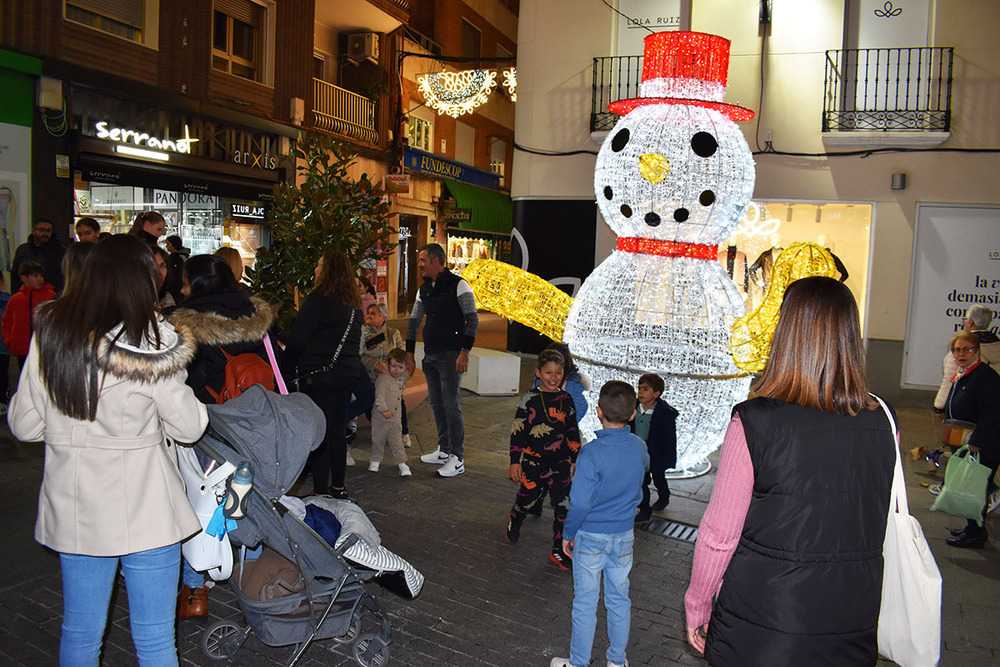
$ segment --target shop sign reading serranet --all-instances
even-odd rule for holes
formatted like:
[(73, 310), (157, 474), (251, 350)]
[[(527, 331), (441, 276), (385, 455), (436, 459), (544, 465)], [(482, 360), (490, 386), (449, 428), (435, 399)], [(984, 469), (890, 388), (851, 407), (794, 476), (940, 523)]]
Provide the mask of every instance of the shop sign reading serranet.
[(170, 151), (182, 154), (191, 154), (191, 145), (199, 140), (190, 137), (188, 125), (184, 125), (184, 138), (175, 140), (166, 138), (160, 139), (151, 136), (147, 133), (127, 128), (109, 127), (109, 122), (101, 121), (95, 124), (97, 138), (158, 150)]

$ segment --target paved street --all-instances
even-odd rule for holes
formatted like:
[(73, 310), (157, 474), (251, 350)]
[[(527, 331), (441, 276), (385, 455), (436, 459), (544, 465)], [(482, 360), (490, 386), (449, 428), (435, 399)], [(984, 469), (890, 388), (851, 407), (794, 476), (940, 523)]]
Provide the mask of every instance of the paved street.
[[(381, 533), (383, 544), (408, 560), (427, 577), (421, 596), (406, 601), (372, 583), (368, 588), (393, 621), (391, 664), (422, 666), (451, 665), (547, 665), (552, 656), (568, 654), (572, 577), (546, 560), (551, 534), (551, 510), (527, 521), (517, 546), (507, 545), (502, 528), (516, 489), (506, 477), (508, 428), (517, 397), (482, 397), (463, 391), (467, 430), (467, 474), (449, 480), (437, 477), (433, 468), (414, 459), (434, 446), (433, 418), (426, 401), (411, 412), (413, 478), (401, 481), (388, 461), (379, 474), (367, 472), (368, 430), (362, 427), (354, 451), (358, 464), (348, 472), (348, 489)], [(15, 443), (5, 428), (0, 431), (0, 486), (6, 517), (0, 527), (0, 665), (56, 665), (61, 605), (58, 558), (32, 541), (32, 529), (42, 464), (41, 445)], [(990, 527), (997, 540), (981, 551), (951, 549), (944, 544), (948, 529), (963, 522), (928, 510), (932, 497), (922, 486), (924, 465), (906, 460), (911, 511), (920, 519), (945, 579), (942, 666), (974, 667), (1000, 664), (1000, 633), (996, 621), (1000, 598), (1000, 521), (994, 518)], [(632, 665), (705, 665), (684, 642), (683, 596), (689, 576), (694, 544), (656, 533), (663, 525), (657, 522), (637, 535), (632, 583), (633, 619), (629, 658)], [(202, 630), (217, 619), (242, 619), (233, 594), (223, 585), (211, 591), (210, 621), (181, 621), (179, 630), (182, 665), (211, 664), (200, 649)], [(697, 479), (670, 483), (675, 496), (661, 518), (695, 525), (705, 509), (715, 477), (711, 474)], [(102, 664), (134, 666), (124, 586), (118, 587)], [(935, 442), (936, 427), (926, 411), (900, 410), (904, 449)], [(269, 648), (252, 636), (240, 651), (236, 665), (281, 665), (291, 656), (292, 648)], [(311, 647), (302, 665), (352, 665), (349, 649), (324, 640)], [(599, 621), (593, 665), (604, 665), (603, 617)], [(310, 491), (308, 478), (295, 491), (301, 495)], [(366, 619), (363, 632), (375, 631), (375, 625)]]

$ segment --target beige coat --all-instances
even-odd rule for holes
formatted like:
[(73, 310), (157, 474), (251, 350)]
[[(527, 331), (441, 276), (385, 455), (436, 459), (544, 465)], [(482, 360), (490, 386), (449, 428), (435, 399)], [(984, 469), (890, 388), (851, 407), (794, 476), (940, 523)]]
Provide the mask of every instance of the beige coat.
[(174, 544), (202, 529), (187, 499), (178, 468), (174, 440), (188, 444), (199, 439), (208, 424), (206, 408), (185, 383), (185, 368), (194, 353), (195, 341), (167, 323), (160, 322), (162, 346), (154, 350), (149, 343), (138, 349), (118, 341), (113, 347), (109, 344), (114, 331), (105, 339), (100, 355), (104, 375), (95, 422), (81, 421), (68, 416), (53, 405), (39, 375), (37, 344), (33, 340), (17, 392), (10, 401), (8, 420), (13, 435), (23, 441), (45, 440), (45, 460), (35, 533), (36, 541), (58, 552), (96, 556), (119, 556)]

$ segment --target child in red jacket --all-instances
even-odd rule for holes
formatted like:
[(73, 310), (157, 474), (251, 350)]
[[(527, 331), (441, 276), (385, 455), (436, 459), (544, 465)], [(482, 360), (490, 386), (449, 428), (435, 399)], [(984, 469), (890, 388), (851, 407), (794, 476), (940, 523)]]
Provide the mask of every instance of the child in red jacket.
[(33, 329), (33, 321), (34, 309), (41, 303), (55, 298), (56, 294), (52, 285), (44, 281), (44, 267), (37, 262), (25, 261), (19, 268), (19, 275), (22, 281), (21, 289), (11, 296), (0, 320), (0, 330), (9, 354), (18, 357), (19, 368), (23, 368), (23, 364), (28, 352)]

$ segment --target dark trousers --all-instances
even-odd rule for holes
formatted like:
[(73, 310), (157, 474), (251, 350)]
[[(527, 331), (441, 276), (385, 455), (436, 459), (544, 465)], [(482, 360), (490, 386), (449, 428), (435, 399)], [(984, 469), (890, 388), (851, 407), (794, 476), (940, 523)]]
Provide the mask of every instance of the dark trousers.
[(669, 500), (670, 494), (668, 483), (665, 477), (665, 471), (661, 470), (651, 471), (647, 470), (644, 477), (642, 489), (642, 499), (639, 508), (639, 515), (649, 515), (651, 511), (650, 506), (651, 494), (649, 488), (650, 481), (654, 484), (660, 500), (664, 499)]
[(303, 387), (303, 391), (311, 398), (322, 411), (326, 419), (326, 429), (323, 441), (310, 457), (310, 465), (314, 486), (314, 494), (328, 494), (331, 487), (338, 489), (344, 488), (347, 446), (346, 439), (346, 415), (351, 396), (351, 392), (355, 382), (355, 378), (336, 376), (319, 377), (319, 381)]
[(571, 483), (572, 460), (568, 459), (545, 459), (523, 456), (521, 461), (522, 477), (513, 508), (518, 520), (522, 520), (527, 513), (544, 500), (544, 495), (547, 490), (554, 511), (553, 528), (553, 545), (562, 548), (562, 533), (569, 505), (569, 494)]
[(0, 357), (0, 402), (7, 403), (10, 395), (9, 372), (10, 360), (10, 356), (6, 354), (2, 354)]
[(991, 472), (987, 486), (986, 493), (986, 501), (982, 510), (982, 515), (983, 525), (981, 526), (974, 520), (968, 519), (965, 531), (968, 536), (972, 537), (981, 536), (987, 538), (987, 530), (985, 526), (985, 521), (989, 506), (989, 497), (998, 488), (994, 481), (995, 477), (1000, 466), (1000, 461), (988, 461), (983, 462), (981, 458), (982, 465), (990, 465)]

